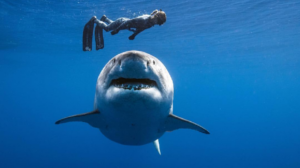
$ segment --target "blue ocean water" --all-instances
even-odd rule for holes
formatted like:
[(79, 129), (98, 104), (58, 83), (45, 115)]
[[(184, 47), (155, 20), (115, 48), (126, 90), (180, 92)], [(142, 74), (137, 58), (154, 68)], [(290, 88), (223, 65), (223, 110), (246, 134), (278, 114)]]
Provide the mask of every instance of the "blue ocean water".
[[(125, 1), (116, 0), (104, 1), (65, 0), (61, 1), (35, 0), (0, 0), (0, 7), (0, 110), (0, 167), (6, 168), (35, 167), (131, 167), (193, 167), (214, 168), (218, 167), (239, 168), (300, 168), (300, 162), (300, 9), (300, 1), (284, 1), (258, 0), (224, 1), (217, 0), (209, 1), (185, 0), (147, 1), (143, 0)], [(118, 54), (128, 50), (140, 50), (154, 55), (164, 63), (172, 77), (175, 89), (174, 106), (174, 114), (196, 122), (208, 129), (211, 134), (207, 135), (191, 130), (179, 130), (167, 133), (160, 138), (161, 157), (151, 143), (143, 146), (126, 146), (110, 141), (97, 130), (84, 123), (73, 123), (55, 126), (54, 121), (66, 116), (92, 111), (96, 80), (100, 72), (109, 59)], [(82, 52), (82, 33), (84, 24), (94, 15), (99, 18), (104, 14), (113, 20), (122, 17), (132, 18), (139, 15), (151, 13), (155, 9), (163, 9), (167, 15), (167, 22), (162, 26), (156, 26), (141, 33), (132, 41), (128, 41), (129, 31), (121, 31), (114, 36), (104, 32), (105, 47), (102, 51)]]

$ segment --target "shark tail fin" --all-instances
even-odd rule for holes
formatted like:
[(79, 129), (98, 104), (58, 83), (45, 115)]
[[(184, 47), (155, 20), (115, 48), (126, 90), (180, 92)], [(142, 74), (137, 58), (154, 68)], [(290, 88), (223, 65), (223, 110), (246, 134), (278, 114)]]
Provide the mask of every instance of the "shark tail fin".
[(154, 144), (159, 154), (160, 156), (161, 154), (159, 142), (158, 138), (157, 140), (154, 141)]
[(99, 127), (99, 123), (101, 122), (100, 113), (98, 110), (94, 110), (94, 111), (86, 113), (75, 115), (64, 118), (61, 119), (55, 122), (55, 124), (58, 124), (77, 121), (81, 122), (85, 122), (89, 124), (94, 127)]
[(177, 129), (181, 129), (181, 128), (197, 130), (198, 131), (206, 134), (210, 134), (206, 129), (199, 125), (188, 120), (184, 119), (170, 113), (166, 121), (166, 131), (172, 131)]

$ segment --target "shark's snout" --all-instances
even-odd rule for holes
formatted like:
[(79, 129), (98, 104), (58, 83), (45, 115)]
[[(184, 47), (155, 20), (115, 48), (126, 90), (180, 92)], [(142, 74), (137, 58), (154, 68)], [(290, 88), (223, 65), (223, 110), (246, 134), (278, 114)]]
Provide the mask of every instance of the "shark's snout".
[(118, 62), (121, 69), (124, 70), (131, 71), (131, 70), (136, 72), (140, 71), (144, 71), (147, 70), (150, 62), (150, 58), (146, 57), (147, 56), (142, 56), (136, 53), (132, 52), (129, 53), (120, 57)]

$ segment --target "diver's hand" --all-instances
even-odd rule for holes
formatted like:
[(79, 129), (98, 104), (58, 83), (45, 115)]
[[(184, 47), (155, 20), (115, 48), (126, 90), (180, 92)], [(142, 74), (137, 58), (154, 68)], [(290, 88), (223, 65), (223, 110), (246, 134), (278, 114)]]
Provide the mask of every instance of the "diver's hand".
[(114, 35), (118, 33), (118, 31), (117, 30), (113, 30), (111, 33), (111, 35)]
[(129, 38), (129, 40), (134, 40), (135, 36), (133, 35), (132, 34)]

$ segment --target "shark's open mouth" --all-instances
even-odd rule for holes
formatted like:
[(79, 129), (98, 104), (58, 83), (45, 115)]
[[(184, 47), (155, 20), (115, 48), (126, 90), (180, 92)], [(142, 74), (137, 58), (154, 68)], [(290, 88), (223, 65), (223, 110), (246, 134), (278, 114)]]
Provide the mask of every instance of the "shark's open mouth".
[(119, 78), (112, 80), (112, 81), (110, 85), (116, 87), (130, 90), (132, 89), (137, 90), (148, 89), (153, 87), (157, 87), (157, 83), (153, 80), (148, 79), (144, 79), (128, 78)]

